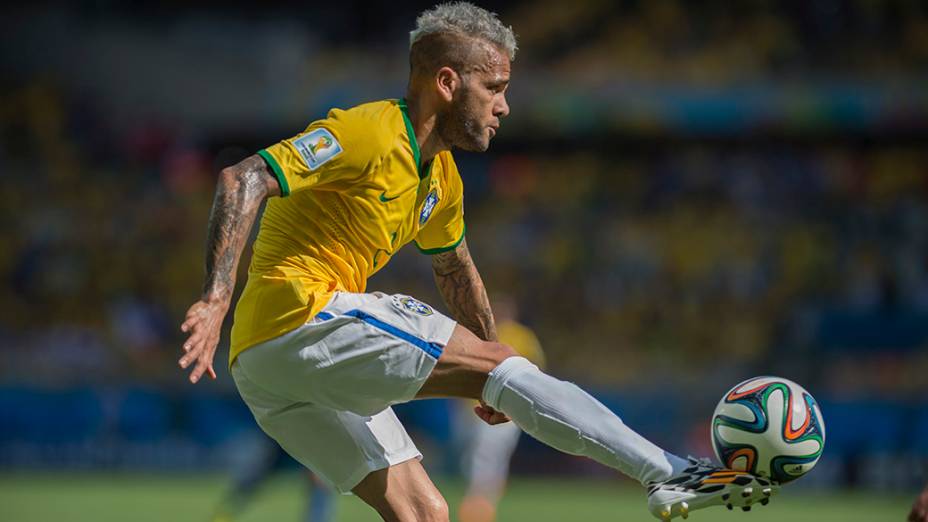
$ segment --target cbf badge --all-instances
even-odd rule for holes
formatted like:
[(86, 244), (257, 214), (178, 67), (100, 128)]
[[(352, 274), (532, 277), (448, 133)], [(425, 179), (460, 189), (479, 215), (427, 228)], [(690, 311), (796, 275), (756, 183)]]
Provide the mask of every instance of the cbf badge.
[(433, 188), (425, 198), (421, 212), (420, 211), (419, 222), (420, 226), (424, 225), (430, 217), (439, 200), (438, 188)]
[(428, 305), (408, 296), (402, 296), (400, 297), (394, 297), (394, 305), (403, 310), (422, 316), (431, 316), (435, 311)]

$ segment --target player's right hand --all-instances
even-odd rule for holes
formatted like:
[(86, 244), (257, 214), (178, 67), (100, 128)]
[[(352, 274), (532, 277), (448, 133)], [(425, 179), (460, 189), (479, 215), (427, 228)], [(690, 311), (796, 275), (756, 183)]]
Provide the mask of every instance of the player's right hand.
[(184, 354), (178, 361), (180, 367), (186, 369), (194, 362), (197, 362), (189, 376), (190, 383), (196, 383), (206, 371), (213, 380), (217, 377), (212, 364), (215, 352), (220, 336), (222, 324), (228, 308), (228, 303), (223, 301), (200, 300), (196, 302), (189, 308), (184, 322), (181, 326), (181, 331), (190, 335), (183, 346)]

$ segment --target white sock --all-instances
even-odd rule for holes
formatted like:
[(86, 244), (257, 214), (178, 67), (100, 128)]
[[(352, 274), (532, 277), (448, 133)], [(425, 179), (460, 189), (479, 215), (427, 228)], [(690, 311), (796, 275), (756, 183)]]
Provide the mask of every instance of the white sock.
[(509, 357), (491, 372), (483, 391), (483, 398), (486, 404), (506, 414), (524, 431), (544, 443), (568, 454), (585, 456), (620, 471), (644, 484), (654, 480), (665, 480), (681, 472), (688, 464), (686, 460), (665, 451), (630, 429), (615, 414), (594, 398), (572, 383), (556, 379), (542, 372), (524, 357)]

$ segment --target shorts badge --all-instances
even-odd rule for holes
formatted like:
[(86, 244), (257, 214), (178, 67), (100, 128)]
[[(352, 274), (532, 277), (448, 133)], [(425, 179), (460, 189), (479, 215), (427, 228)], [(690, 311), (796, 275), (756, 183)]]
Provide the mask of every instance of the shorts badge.
[(428, 305), (408, 296), (403, 296), (394, 299), (394, 304), (407, 311), (423, 316), (431, 316), (435, 311)]

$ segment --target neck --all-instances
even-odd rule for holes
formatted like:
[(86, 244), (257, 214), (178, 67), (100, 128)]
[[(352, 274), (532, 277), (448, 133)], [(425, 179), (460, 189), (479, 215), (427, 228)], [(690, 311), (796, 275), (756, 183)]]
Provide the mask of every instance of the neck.
[(450, 150), (450, 146), (443, 141), (439, 135), (437, 129), (438, 114), (434, 107), (426, 98), (413, 90), (408, 90), (406, 100), (410, 119), (419, 148), (421, 165), (427, 165), (440, 151)]

